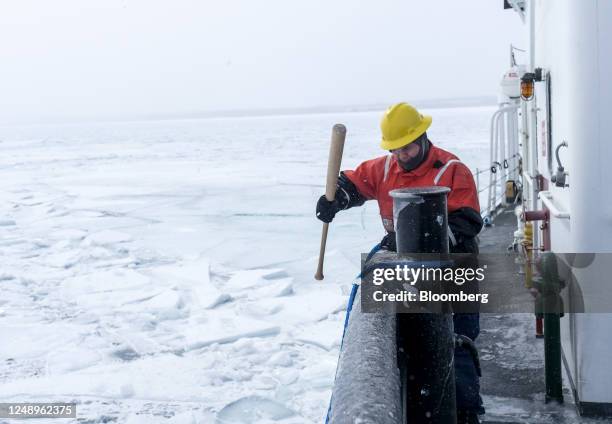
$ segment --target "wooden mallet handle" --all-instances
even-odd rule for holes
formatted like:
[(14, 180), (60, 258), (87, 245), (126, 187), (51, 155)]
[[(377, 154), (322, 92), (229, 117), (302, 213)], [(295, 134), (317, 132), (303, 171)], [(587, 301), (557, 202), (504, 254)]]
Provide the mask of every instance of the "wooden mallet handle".
[[(325, 195), (328, 201), (334, 201), (338, 176), (339, 174), (343, 151), (346, 134), (346, 127), (341, 124), (335, 124), (332, 130), (332, 133), (327, 173), (326, 188)], [(316, 280), (321, 280), (324, 278), (323, 271), (323, 264), (327, 237), (329, 224), (325, 222), (323, 225), (318, 265), (315, 277)]]

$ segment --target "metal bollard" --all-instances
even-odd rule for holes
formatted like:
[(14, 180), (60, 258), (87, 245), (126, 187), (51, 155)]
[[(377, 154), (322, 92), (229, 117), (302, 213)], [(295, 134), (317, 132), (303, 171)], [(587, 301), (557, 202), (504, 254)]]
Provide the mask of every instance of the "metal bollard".
[[(398, 363), (402, 388), (402, 404), (405, 423), (455, 424), (457, 420), (454, 363), (454, 351), (455, 345), (452, 315), (448, 313), (431, 313), (427, 314), (397, 314), (398, 356)], [(394, 221), (398, 254), (423, 253), (434, 253), (449, 254), (448, 235), (447, 196), (450, 189), (443, 187), (425, 187), (394, 190), (389, 192), (394, 202)]]
[(449, 253), (448, 234), (447, 195), (450, 189), (446, 187), (423, 187), (416, 188), (392, 190), (389, 194), (393, 198), (394, 208), (394, 223), (396, 234), (397, 254), (412, 253)]

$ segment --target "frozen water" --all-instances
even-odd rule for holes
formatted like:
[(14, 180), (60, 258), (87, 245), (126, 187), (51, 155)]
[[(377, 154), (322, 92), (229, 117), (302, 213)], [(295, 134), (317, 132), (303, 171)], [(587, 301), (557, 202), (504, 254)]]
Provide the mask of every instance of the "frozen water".
[(293, 422), (297, 423), (300, 421), (294, 420), (289, 421), (287, 419), (295, 416), (295, 413), (278, 402), (258, 396), (248, 396), (240, 399), (224, 407), (217, 415), (217, 424), (250, 424), (264, 421), (271, 422), (281, 422), (286, 423)]
[[(363, 160), (383, 154), (379, 148), (379, 113), (357, 113), (36, 126), (0, 128), (0, 179), (0, 290), (0, 400), (5, 401), (77, 401), (79, 417), (85, 422), (170, 423), (320, 422), (325, 416), (333, 382), (349, 288), (359, 268), (361, 252), (367, 252), (384, 235), (375, 203), (369, 202), (363, 207), (340, 213), (330, 228), (323, 283), (314, 280), (322, 224), (313, 217), (316, 200), (323, 193), (331, 128), (339, 121), (349, 128), (342, 169), (354, 167)], [(486, 167), (488, 159), (488, 123), (494, 108), (431, 109), (435, 121), (429, 133), (433, 142), (456, 153), (471, 168)]]

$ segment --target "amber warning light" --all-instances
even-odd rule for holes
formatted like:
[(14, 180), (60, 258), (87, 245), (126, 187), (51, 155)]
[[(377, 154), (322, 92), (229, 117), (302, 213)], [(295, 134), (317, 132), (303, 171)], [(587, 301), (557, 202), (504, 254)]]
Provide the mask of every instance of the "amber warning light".
[(535, 74), (531, 73), (525, 73), (521, 79), (521, 98), (524, 100), (530, 100), (533, 98), (534, 90), (534, 86)]

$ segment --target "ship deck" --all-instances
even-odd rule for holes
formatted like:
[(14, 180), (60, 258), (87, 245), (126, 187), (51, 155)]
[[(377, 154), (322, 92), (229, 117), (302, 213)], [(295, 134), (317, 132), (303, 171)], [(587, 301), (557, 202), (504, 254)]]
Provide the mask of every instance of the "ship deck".
[[(564, 375), (564, 396), (565, 404), (545, 403), (544, 362), (544, 340), (535, 338), (535, 317), (533, 313), (481, 313), (481, 333), (477, 340), (482, 365), (481, 391), (486, 411), (482, 421), (487, 424), (527, 423), (531, 424), (600, 423), (605, 421), (583, 418), (577, 415), (567, 380)], [(496, 269), (499, 274), (494, 281), (503, 281), (511, 291), (523, 290), (527, 296), (531, 296), (523, 286), (523, 275), (519, 274), (519, 266), (508, 260), (508, 255), (517, 255), (508, 249), (512, 242), (513, 233), (516, 227), (516, 217), (510, 208), (499, 213), (491, 226), (484, 229), (480, 236), (480, 248), (481, 254), (499, 253), (500, 261)]]

